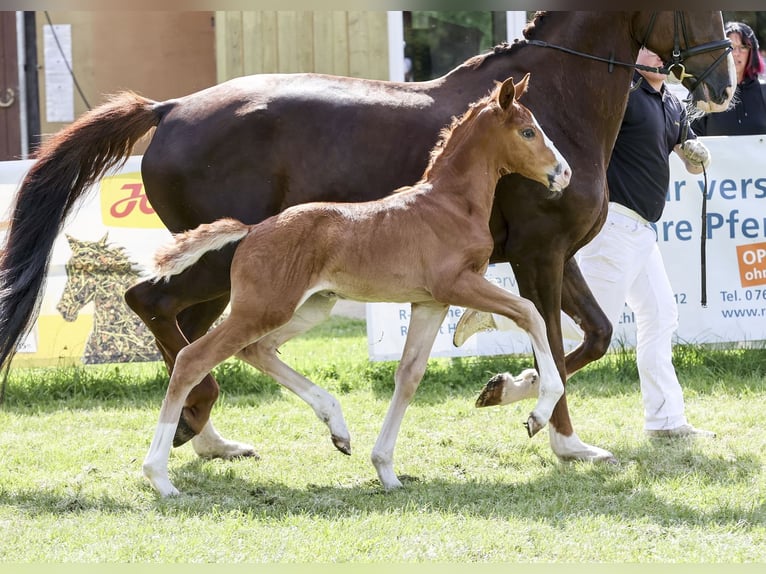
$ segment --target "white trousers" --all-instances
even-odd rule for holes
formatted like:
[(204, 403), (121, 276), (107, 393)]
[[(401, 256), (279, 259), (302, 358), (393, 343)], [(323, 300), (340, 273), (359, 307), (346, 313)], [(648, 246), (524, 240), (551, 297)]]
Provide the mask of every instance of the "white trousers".
[(626, 302), (635, 315), (637, 340), (636, 355), (645, 416), (645, 429), (650, 430), (674, 428), (686, 424), (683, 395), (672, 361), (672, 336), (678, 325), (678, 313), (674, 293), (667, 275), (653, 228), (635, 212), (610, 204), (607, 219), (600, 233), (578, 253), (579, 266), (597, 301), (611, 322), (616, 325)]

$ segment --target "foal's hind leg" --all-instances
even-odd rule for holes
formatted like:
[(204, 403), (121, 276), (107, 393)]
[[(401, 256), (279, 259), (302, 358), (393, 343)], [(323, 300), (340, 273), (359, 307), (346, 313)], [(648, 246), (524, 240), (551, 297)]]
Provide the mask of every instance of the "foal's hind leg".
[(279, 359), (276, 354), (279, 347), (285, 342), (307, 331), (327, 318), (335, 304), (336, 299), (317, 294), (308, 299), (296, 312), (289, 322), (241, 351), (237, 356), (272, 377), (279, 383), (296, 394), (311, 406), (318, 418), (328, 426), (331, 434), (331, 439), (336, 448), (346, 454), (351, 454), (350, 436), (338, 400), (329, 393), (295, 371)]
[(413, 397), (423, 377), (434, 341), (448, 310), (448, 306), (433, 302), (429, 304), (412, 304), (410, 321), (404, 349), (395, 376), (395, 390), (380, 433), (372, 451), (371, 459), (384, 489), (389, 490), (402, 487), (402, 485), (393, 468), (393, 454), (398, 434), (405, 412)]
[(163, 497), (179, 493), (168, 478), (168, 460), (172, 442), (184, 402), (190, 390), (214, 367), (227, 358), (235, 354), (252, 340), (257, 339), (257, 333), (251, 333), (249, 326), (241, 322), (225, 320), (222, 324), (181, 350), (178, 354), (162, 406), (160, 410), (159, 421), (151, 444), (143, 464), (143, 474)]

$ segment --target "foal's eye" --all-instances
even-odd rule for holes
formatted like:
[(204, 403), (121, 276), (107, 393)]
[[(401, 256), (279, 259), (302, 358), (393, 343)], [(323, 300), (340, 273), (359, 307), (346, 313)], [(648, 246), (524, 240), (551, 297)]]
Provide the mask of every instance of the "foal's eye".
[(536, 131), (532, 128), (525, 128), (520, 131), (521, 134), (523, 138), (528, 139), (532, 139), (536, 136)]

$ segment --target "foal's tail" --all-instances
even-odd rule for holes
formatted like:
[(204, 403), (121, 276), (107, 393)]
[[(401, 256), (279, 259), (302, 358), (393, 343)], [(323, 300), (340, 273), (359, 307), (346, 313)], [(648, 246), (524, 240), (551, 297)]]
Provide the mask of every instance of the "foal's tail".
[(137, 141), (159, 123), (162, 113), (157, 103), (129, 91), (114, 96), (106, 103), (86, 113), (46, 141), (36, 153), (36, 160), (26, 175), (16, 195), (5, 245), (0, 256), (0, 367), (7, 366), (14, 355), (18, 344), (30, 329), (38, 313), (40, 301), (55, 240), (75, 206), (89, 188), (110, 170), (124, 164)]
[(207, 252), (219, 249), (240, 240), (247, 235), (252, 227), (232, 218), (223, 218), (211, 223), (201, 225), (191, 230), (174, 235), (174, 241), (158, 250), (154, 258), (156, 280), (169, 280), (170, 277), (178, 274), (194, 264)]

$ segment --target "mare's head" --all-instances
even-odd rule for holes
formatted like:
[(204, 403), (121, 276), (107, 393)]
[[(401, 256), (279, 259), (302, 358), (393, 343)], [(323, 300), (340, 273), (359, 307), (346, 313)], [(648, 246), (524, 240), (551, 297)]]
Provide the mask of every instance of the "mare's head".
[(639, 45), (643, 45), (659, 56), (670, 70), (669, 79), (681, 81), (689, 91), (698, 109), (704, 112), (716, 112), (728, 109), (736, 84), (736, 70), (730, 50), (730, 42), (725, 35), (721, 11), (674, 11), (635, 13), (632, 24), (633, 38)]
[(495, 132), (486, 139), (500, 152), (500, 174), (516, 173), (542, 184), (551, 192), (550, 198), (559, 197), (569, 183), (571, 176), (571, 168), (562, 155), (543, 131), (531, 111), (518, 101), (527, 89), (530, 75), (528, 72), (520, 82), (514, 83), (512, 77), (497, 85), (489, 98), (488, 104), (481, 113), (491, 116), (482, 122), (482, 129)]

